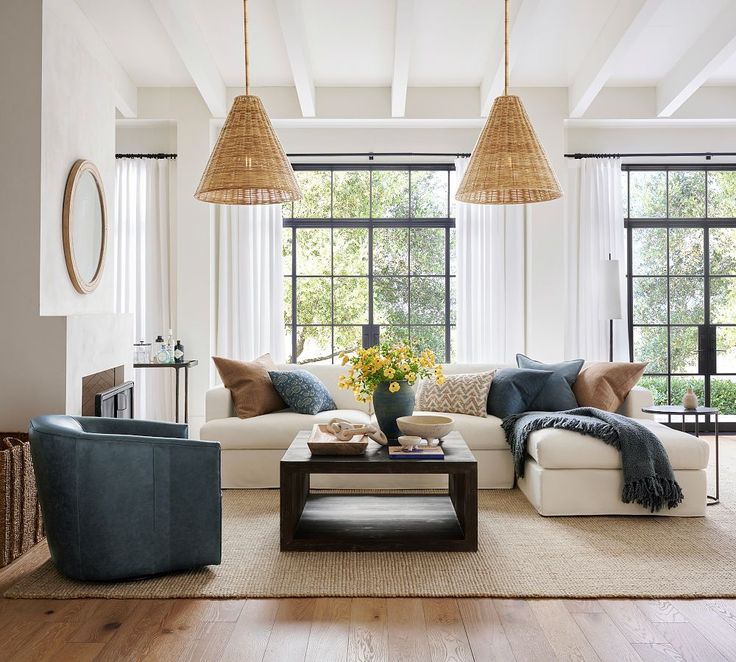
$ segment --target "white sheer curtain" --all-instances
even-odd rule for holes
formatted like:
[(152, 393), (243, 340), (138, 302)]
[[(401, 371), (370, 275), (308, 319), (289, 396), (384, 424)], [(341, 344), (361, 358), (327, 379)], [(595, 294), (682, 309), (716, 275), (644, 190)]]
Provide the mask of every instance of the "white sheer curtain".
[[(117, 312), (134, 314), (136, 339), (151, 343), (158, 334), (166, 334), (172, 323), (170, 264), (171, 242), (169, 195), (170, 162), (166, 159), (117, 159), (115, 208), (116, 228), (114, 244), (115, 262), (115, 302)], [(137, 370), (135, 377), (135, 417), (159, 420), (174, 420), (173, 376), (169, 370)]]
[[(568, 238), (567, 271), (567, 321), (565, 353), (568, 358), (584, 358), (588, 360), (609, 360), (609, 323), (600, 316), (599, 305), (601, 289), (601, 262), (609, 257), (620, 260), (620, 285), (622, 296), (626, 291), (627, 255), (622, 201), (621, 162), (617, 159), (584, 159), (570, 163), (567, 208), (567, 234)], [(623, 319), (614, 321), (614, 360), (629, 361), (627, 306), (622, 305)]]
[(268, 351), (276, 362), (282, 362), (286, 359), (283, 308), (282, 223), (281, 205), (231, 206), (220, 205), (215, 209), (216, 242), (216, 354), (240, 360), (250, 360)]
[[(456, 202), (457, 323), (457, 362), (514, 363), (515, 353), (525, 351), (525, 208), (521, 205), (472, 205)], [(456, 182), (460, 182), (467, 166), (468, 159), (456, 159)]]

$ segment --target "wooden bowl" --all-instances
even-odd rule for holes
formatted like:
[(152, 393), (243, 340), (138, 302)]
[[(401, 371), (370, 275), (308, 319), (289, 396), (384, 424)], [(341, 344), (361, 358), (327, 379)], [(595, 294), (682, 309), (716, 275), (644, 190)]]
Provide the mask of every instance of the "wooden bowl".
[(446, 416), (436, 415), (413, 415), (411, 416), (400, 417), (396, 419), (398, 427), (404, 435), (419, 436), (427, 440), (437, 439), (441, 439), (454, 429), (454, 419)]

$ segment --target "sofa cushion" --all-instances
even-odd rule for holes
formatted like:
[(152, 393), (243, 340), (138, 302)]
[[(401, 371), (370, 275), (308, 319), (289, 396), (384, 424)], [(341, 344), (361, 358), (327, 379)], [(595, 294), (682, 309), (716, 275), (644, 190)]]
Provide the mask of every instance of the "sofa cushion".
[(313, 415), (323, 411), (334, 410), (336, 406), (327, 388), (316, 376), (305, 370), (298, 369), (291, 371), (268, 371), (275, 388), (289, 407), (299, 413)]
[(486, 417), (488, 396), (495, 370), (485, 372), (447, 375), (443, 384), (438, 384), (431, 380), (424, 380), (419, 384), (416, 400), (416, 408), (434, 412), (444, 411), (480, 417)]
[(572, 389), (585, 361), (580, 359), (551, 364), (546, 364), (530, 358), (522, 354), (516, 354), (518, 368), (537, 370), (552, 371), (552, 375), (532, 403), (529, 409), (535, 411), (562, 411), (577, 407), (578, 403)]
[(573, 387), (573, 391), (579, 405), (598, 408), (607, 411), (614, 412), (619, 409), (633, 387), (638, 383), (646, 368), (648, 363), (610, 362), (592, 362), (585, 364)]
[(230, 391), (235, 411), (240, 418), (248, 418), (283, 409), (287, 406), (274, 387), (268, 373), (269, 369), (274, 368), (274, 363), (268, 353), (251, 362), (243, 362), (216, 356), (212, 358), (225, 387)]
[(506, 368), (498, 371), (494, 374), (488, 398), (488, 413), (500, 418), (530, 410), (531, 404), (544, 387), (548, 379), (553, 375), (553, 371), (528, 370), (513, 368)]
[[(509, 447), (505, 439), (505, 435), (501, 426), (501, 419), (491, 415), (484, 418), (463, 414), (444, 412), (415, 411), (413, 415), (445, 415), (453, 419), (455, 423), (454, 429), (461, 433), (470, 450), (500, 450), (509, 451)], [(375, 424), (375, 415), (371, 418)]]
[[(527, 452), (541, 467), (549, 469), (589, 469), (618, 469), (622, 467), (620, 451), (598, 439), (573, 431), (558, 429), (544, 429), (533, 432), (529, 437)], [(637, 420), (649, 429), (659, 438), (666, 450), (674, 470), (703, 469), (707, 467), (709, 452), (708, 442), (653, 421)]]
[(315, 415), (299, 414), (289, 409), (247, 419), (241, 419), (234, 417), (208, 421), (201, 427), (200, 439), (219, 441), (223, 450), (266, 450), (286, 450), (300, 431), (311, 430), (314, 424), (325, 424), (335, 417), (342, 418), (353, 423), (368, 424), (371, 420), (367, 413), (356, 410), (326, 410)]

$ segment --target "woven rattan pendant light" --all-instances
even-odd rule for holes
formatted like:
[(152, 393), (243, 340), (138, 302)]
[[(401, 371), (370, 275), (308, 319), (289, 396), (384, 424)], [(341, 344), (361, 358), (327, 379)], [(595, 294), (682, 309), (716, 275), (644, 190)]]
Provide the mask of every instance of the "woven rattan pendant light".
[(509, 0), (505, 0), (505, 72), (504, 95), (496, 98), (485, 126), (476, 144), (456, 195), (458, 201), (477, 204), (519, 204), (541, 202), (559, 198), (562, 194), (558, 180), (534, 131), (520, 98), (508, 95), (509, 79)]
[(238, 205), (251, 205), (281, 203), (300, 199), (301, 195), (293, 170), (279, 141), (259, 97), (250, 94), (249, 74), (247, 0), (244, 0), (245, 95), (236, 97), (213, 150), (194, 197), (205, 202)]

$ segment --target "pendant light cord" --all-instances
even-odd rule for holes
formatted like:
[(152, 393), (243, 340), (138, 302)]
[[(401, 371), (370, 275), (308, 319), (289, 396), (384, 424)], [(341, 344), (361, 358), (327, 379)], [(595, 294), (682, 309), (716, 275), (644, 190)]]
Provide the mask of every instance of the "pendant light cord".
[(249, 72), (249, 64), (248, 41), (248, 0), (243, 0), (243, 17), (244, 39), (244, 53), (245, 75), (245, 91), (246, 95), (250, 95)]
[(509, 80), (509, 0), (505, 0), (504, 34), (504, 96), (508, 96)]

